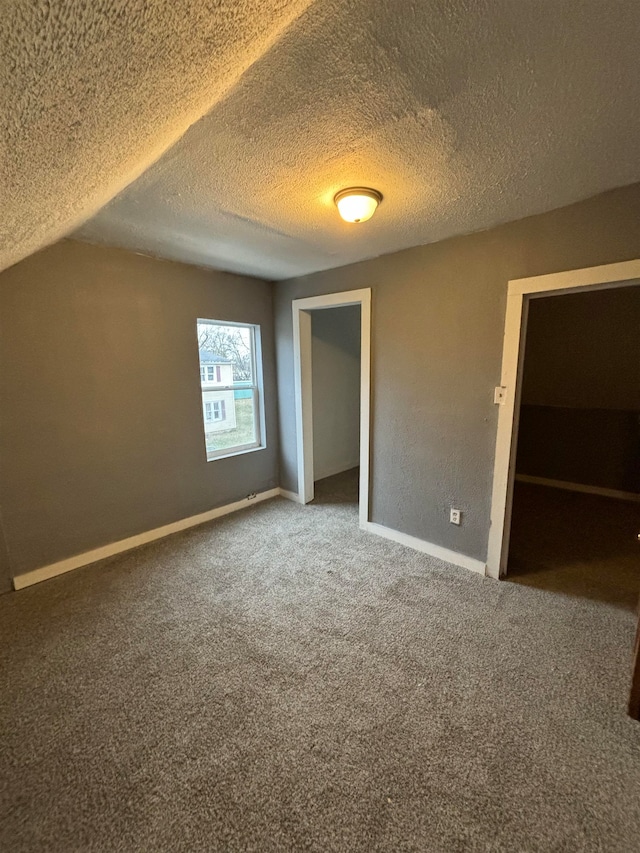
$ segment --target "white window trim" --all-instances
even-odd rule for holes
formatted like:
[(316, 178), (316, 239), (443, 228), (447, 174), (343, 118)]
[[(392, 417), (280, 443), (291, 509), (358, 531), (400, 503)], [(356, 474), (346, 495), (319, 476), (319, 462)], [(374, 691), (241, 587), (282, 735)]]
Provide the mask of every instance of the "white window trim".
[[(251, 334), (252, 350), (252, 371), (253, 381), (251, 385), (242, 384), (218, 385), (212, 390), (221, 391), (248, 390), (253, 392), (254, 433), (257, 441), (225, 448), (217, 451), (207, 451), (205, 437), (205, 451), (207, 463), (230, 457), (266, 449), (266, 420), (264, 408), (263, 381), (263, 367), (261, 333), (261, 328), (259, 324), (202, 318), (198, 318), (196, 322), (197, 326), (202, 325), (248, 328)], [(204, 419), (203, 424), (208, 423)]]

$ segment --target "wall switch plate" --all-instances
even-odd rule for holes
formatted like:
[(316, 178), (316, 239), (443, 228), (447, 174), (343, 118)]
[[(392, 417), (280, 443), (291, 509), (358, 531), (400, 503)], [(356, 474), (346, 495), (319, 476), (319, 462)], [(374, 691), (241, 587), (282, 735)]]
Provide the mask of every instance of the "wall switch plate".
[(459, 509), (451, 508), (450, 511), (450, 523), (457, 525), (461, 525), (461, 517), (462, 513)]

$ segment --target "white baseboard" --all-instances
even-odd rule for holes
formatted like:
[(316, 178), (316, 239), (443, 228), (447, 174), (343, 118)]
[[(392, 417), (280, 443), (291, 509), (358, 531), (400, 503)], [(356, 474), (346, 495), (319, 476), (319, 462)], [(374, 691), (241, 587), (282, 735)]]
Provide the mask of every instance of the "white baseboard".
[(640, 503), (640, 494), (618, 490), (551, 479), (540, 477), (520, 474), (516, 474), (515, 480), (519, 482), (578, 492)]
[(304, 505), (304, 502), (299, 494), (284, 489), (280, 489), (279, 494), (284, 498), (293, 502)]
[[(299, 494), (279, 488), (275, 488), (258, 494), (253, 498), (248, 498), (190, 517), (142, 533), (16, 576), (13, 580), (14, 589), (19, 590), (65, 573), (91, 564), (130, 550), (151, 542), (216, 519), (263, 501), (279, 496), (300, 504), (304, 503)], [(485, 565), (480, 561), (462, 554), (372, 522), (367, 522), (360, 527), (365, 530), (411, 548), (480, 574), (485, 574)]]
[(373, 522), (366, 522), (361, 525), (361, 529), (382, 537), (396, 542), (405, 546), (482, 575), (486, 575), (486, 566), (484, 562), (460, 553), (395, 530)]
[(13, 578), (13, 586), (16, 591), (37, 583), (129, 550), (170, 535), (221, 517), (263, 501), (279, 496), (282, 492), (278, 487), (258, 494), (254, 497), (248, 498), (190, 517), (136, 535), (22, 574)]

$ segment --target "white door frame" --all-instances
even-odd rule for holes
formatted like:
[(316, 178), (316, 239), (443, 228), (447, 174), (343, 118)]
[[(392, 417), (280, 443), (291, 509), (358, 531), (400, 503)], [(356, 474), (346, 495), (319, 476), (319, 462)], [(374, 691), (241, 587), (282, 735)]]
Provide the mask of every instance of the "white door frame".
[(630, 285), (640, 281), (640, 259), (629, 261), (509, 281), (505, 324), (501, 382), (503, 390), (498, 419), (487, 564), (487, 575), (494, 578), (506, 575), (510, 531), (522, 374), (529, 301), (533, 298)]
[(293, 300), (292, 304), (297, 457), (298, 500), (305, 504), (314, 499), (312, 382), (312, 348), (311, 311), (359, 304), (361, 309), (360, 386), (360, 469), (359, 492), (359, 518), (361, 526), (369, 521), (370, 421), (371, 312), (371, 290), (367, 288)]

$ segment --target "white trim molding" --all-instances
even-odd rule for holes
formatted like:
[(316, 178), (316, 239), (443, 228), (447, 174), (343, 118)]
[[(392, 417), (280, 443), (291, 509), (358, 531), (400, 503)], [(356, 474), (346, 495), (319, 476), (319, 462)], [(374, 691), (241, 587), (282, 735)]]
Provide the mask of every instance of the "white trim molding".
[[(305, 503), (301, 496), (296, 493), (279, 488), (275, 488), (224, 506), (153, 529), (33, 570), (14, 577), (13, 587), (17, 591), (68, 572), (90, 565), (185, 530), (208, 522), (278, 496), (299, 504)], [(362, 530), (374, 534), (455, 565), (483, 575), (485, 574), (485, 563), (465, 555), (370, 521), (359, 523)]]
[(529, 484), (599, 496), (621, 500), (640, 503), (640, 494), (636, 493), (596, 486), (552, 479), (530, 475), (518, 474), (516, 472), (515, 481)]
[(390, 540), (412, 549), (484, 576), (486, 572), (486, 566), (484, 562), (460, 553), (373, 522), (367, 522), (359, 526), (363, 530)]
[(515, 450), (517, 442), (519, 407), (529, 300), (533, 298), (626, 286), (640, 282), (640, 258), (629, 261), (515, 280), (508, 282), (501, 379), (500, 384), (504, 389), (503, 403), (499, 408), (495, 455), (490, 527), (488, 545), (487, 572), (490, 577), (497, 578), (506, 575), (515, 469)]
[(296, 426), (298, 494), (301, 503), (309, 503), (314, 497), (312, 388), (312, 348), (311, 311), (355, 305), (361, 306), (360, 394), (360, 458), (359, 513), (360, 524), (367, 523), (369, 515), (371, 351), (371, 288), (366, 288), (292, 300), (294, 375)]
[(635, 280), (640, 279), (640, 258), (632, 260), (586, 268), (576, 269), (532, 277), (510, 280), (508, 290), (509, 294), (516, 295), (535, 294), (542, 296), (550, 292), (556, 296), (560, 290), (566, 292), (580, 291), (587, 286), (596, 289), (612, 288), (633, 284)]
[(301, 496), (297, 493), (283, 489), (280, 489), (280, 496), (290, 501), (300, 504), (304, 505), (304, 501)]
[(242, 500), (135, 535), (34, 570), (13, 577), (13, 588), (19, 590), (40, 582), (136, 548), (140, 546), (216, 519), (266, 500), (280, 496), (281, 491), (278, 487)]

